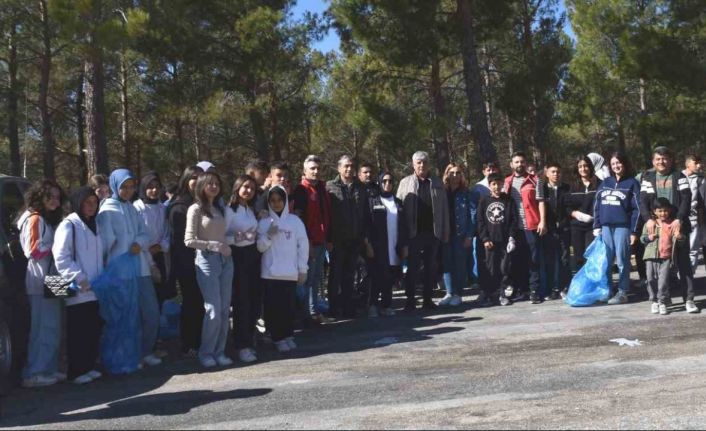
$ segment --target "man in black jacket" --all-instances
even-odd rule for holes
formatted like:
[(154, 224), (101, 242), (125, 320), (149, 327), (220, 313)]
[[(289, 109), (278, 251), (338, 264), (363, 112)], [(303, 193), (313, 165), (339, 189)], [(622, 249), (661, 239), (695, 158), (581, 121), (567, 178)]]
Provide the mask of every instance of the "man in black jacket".
[(367, 233), (370, 214), (368, 207), (368, 195), (365, 187), (355, 176), (354, 162), (350, 156), (345, 155), (338, 160), (338, 168), (339, 176), (335, 179), (328, 182), (326, 188), (331, 200), (331, 222), (330, 241), (332, 245), (331, 262), (328, 291), (330, 312), (332, 316), (355, 317), (356, 305), (352, 299), (354, 283), (354, 276), (358, 257), (363, 249), (367, 244)]
[[(673, 168), (673, 155), (667, 147), (658, 147), (654, 150), (652, 162), (654, 169), (644, 172), (641, 179), (640, 208), (640, 213), (644, 221), (649, 234), (654, 235), (656, 224), (655, 220), (651, 217), (657, 199), (664, 196), (676, 209), (674, 235), (683, 234), (688, 236), (690, 229), (689, 215), (691, 210), (691, 191), (688, 179), (684, 174)], [(693, 273), (690, 261), (688, 242), (676, 242), (675, 258), (687, 312), (698, 314), (699, 310), (694, 301)]]
[(543, 248), (545, 275), (544, 285), (546, 290), (546, 300), (555, 300), (560, 298), (560, 294), (566, 290), (570, 281), (570, 239), (569, 218), (565, 208), (566, 199), (570, 194), (570, 186), (561, 181), (561, 166), (557, 163), (551, 162), (546, 165), (544, 170), (547, 181), (543, 184), (546, 209), (546, 222), (548, 233), (540, 238)]

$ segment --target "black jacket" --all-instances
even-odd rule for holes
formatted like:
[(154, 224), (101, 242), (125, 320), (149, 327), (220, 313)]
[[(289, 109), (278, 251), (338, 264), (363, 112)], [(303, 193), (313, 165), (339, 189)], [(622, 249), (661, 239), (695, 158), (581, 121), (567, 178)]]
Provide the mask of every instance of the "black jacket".
[[(389, 265), (389, 258), (387, 216), (387, 210), (382, 202), (382, 198), (379, 193), (369, 197), (370, 221), (368, 232), (368, 238), (374, 252), (374, 259), (376, 263), (384, 265)], [(405, 218), (402, 201), (394, 197), (397, 208), (397, 243), (396, 250), (399, 255), (403, 247), (407, 246), (407, 237), (408, 231)]]
[(187, 277), (191, 277), (195, 278), (195, 249), (187, 247), (184, 242), (187, 212), (189, 207), (193, 204), (193, 199), (189, 196), (187, 197), (178, 197), (167, 207), (167, 216), (170, 232), (170, 257), (171, 267), (169, 283), (175, 282), (173, 275), (178, 278)]
[[(690, 232), (690, 227), (689, 216), (691, 208), (691, 199), (692, 197), (688, 179), (684, 174), (676, 170), (671, 173), (672, 181), (672, 192), (673, 200), (672, 205), (676, 207), (677, 211), (675, 218), (680, 220), (682, 228), (682, 232)], [(640, 205), (640, 211), (642, 218), (645, 223), (652, 218), (654, 205), (657, 198), (656, 171), (649, 170), (644, 172), (641, 178)]]
[(546, 207), (546, 225), (548, 229), (552, 231), (557, 230), (566, 230), (569, 225), (569, 218), (565, 209), (566, 201), (570, 193), (570, 186), (565, 183), (561, 183), (557, 188), (555, 194), (548, 182), (543, 182), (544, 192), (544, 200)]
[(520, 232), (520, 226), (515, 203), (509, 195), (503, 193), (497, 198), (490, 196), (486, 196), (481, 199), (477, 214), (478, 238), (482, 244), (490, 240), (495, 244), (503, 244), (507, 243), (509, 236), (517, 239)]
[(570, 225), (572, 229), (587, 230), (593, 230), (593, 222), (583, 223), (571, 217), (572, 211), (578, 211), (593, 216), (596, 193), (601, 181), (596, 179), (596, 183), (586, 187), (581, 181), (573, 183), (570, 187), (569, 193), (566, 197), (564, 204), (566, 215), (570, 220)]
[(365, 238), (367, 233), (370, 215), (368, 196), (365, 186), (356, 178), (350, 186), (345, 185), (339, 177), (326, 183), (326, 189), (330, 196), (331, 204), (331, 230), (330, 234), (331, 242), (336, 243), (358, 240), (362, 242)]

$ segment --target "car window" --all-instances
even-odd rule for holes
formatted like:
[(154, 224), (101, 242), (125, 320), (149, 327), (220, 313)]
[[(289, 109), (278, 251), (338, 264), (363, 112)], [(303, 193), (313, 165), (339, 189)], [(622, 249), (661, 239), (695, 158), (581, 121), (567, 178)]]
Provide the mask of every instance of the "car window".
[(24, 203), (23, 193), (17, 183), (11, 182), (5, 182), (0, 193), (0, 227), (5, 234), (9, 237), (17, 233), (17, 228), (14, 223), (23, 207)]

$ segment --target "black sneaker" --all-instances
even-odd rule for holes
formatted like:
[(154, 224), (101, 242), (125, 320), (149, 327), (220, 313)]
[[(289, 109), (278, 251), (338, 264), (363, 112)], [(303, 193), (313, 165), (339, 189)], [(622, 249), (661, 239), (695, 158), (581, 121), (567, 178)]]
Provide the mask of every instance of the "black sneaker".
[(531, 304), (540, 304), (541, 302), (541, 300), (537, 294), (533, 293), (531, 293), (529, 299)]
[(564, 301), (567, 297), (568, 295), (568, 291), (569, 290), (565, 289), (560, 292), (561, 299), (562, 298)]
[(422, 308), (425, 310), (436, 310), (438, 307), (433, 301), (429, 300), (428, 301), (424, 301)]
[(561, 297), (560, 296), (559, 292), (555, 291), (553, 291), (550, 295), (546, 296), (545, 299), (547, 301), (552, 301), (557, 300)]

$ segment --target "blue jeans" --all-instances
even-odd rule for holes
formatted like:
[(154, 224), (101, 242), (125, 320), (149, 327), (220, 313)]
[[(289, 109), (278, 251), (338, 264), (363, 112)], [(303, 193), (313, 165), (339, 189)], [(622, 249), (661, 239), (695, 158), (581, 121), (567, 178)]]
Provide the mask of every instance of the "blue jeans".
[(154, 286), (151, 277), (146, 276), (138, 278), (139, 298), (139, 307), (141, 316), (142, 334), (142, 357), (152, 354), (157, 340), (160, 323), (160, 308)]
[(617, 227), (603, 226), (601, 234), (606, 248), (609, 267), (609, 279), (610, 277), (613, 260), (617, 260), (617, 264), (619, 271), (618, 289), (623, 293), (627, 294), (629, 289), (630, 277), (630, 229), (625, 227)]
[(307, 279), (302, 287), (305, 294), (305, 299), (309, 303), (304, 307), (308, 309), (308, 313), (312, 316), (317, 314), (318, 300), (318, 295), (323, 275), (325, 254), (326, 250), (324, 245), (312, 245), (310, 251), (310, 256), (308, 260), (308, 268)]
[(61, 315), (62, 301), (58, 299), (45, 299), (42, 293), (38, 295), (28, 295), (31, 311), (31, 326), (29, 340), (27, 364), (23, 372), (23, 378), (30, 378), (39, 374), (50, 375), (59, 371), (59, 350), (61, 338)]
[(231, 257), (226, 257), (218, 253), (207, 251), (197, 250), (195, 260), (197, 281), (203, 297), (205, 310), (199, 354), (200, 358), (224, 354), (230, 323), (230, 309), (232, 293), (233, 261)]
[(461, 237), (452, 237), (448, 243), (444, 244), (442, 249), (444, 274), (443, 273), (445, 287), (448, 295), (455, 295), (462, 296), (462, 291), (466, 284), (468, 273), (468, 269), (470, 265), (469, 258), (469, 253), (470, 249), (464, 248), (463, 245), (465, 238)]

